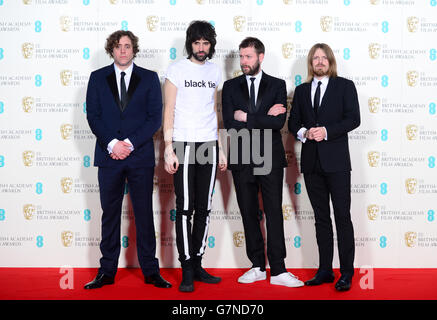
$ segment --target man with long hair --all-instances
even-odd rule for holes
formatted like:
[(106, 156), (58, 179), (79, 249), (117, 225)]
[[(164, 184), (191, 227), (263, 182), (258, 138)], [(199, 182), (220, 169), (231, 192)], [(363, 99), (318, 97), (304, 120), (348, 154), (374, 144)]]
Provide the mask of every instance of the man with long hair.
[(305, 183), (309, 198), (314, 211), (316, 235), (319, 254), (319, 268), (314, 278), (305, 282), (306, 285), (317, 285), (334, 282), (335, 277), (332, 269), (333, 251), (333, 230), (330, 215), (330, 197), (333, 205), (338, 242), (341, 276), (334, 287), (339, 291), (350, 290), (354, 269), (354, 232), (350, 214), (351, 200), (351, 163), (348, 142), (348, 133), (360, 125), (360, 114), (357, 93), (354, 83), (350, 80), (338, 76), (336, 60), (332, 50), (327, 44), (317, 43), (310, 49), (307, 59), (308, 75), (307, 82), (298, 86), (295, 91), (288, 123), (289, 132), (302, 142), (301, 161), (301, 171), (304, 175)]
[(175, 223), (177, 248), (182, 269), (182, 280), (178, 290), (182, 292), (192, 292), (194, 288), (194, 281), (200, 281), (206, 283), (219, 283), (221, 278), (210, 275), (201, 265), (202, 257), (205, 252), (210, 218), (212, 196), (216, 178), (217, 164), (221, 170), (226, 170), (226, 159), (219, 149), (217, 109), (217, 89), (221, 81), (221, 72), (219, 66), (207, 60), (212, 58), (215, 52), (216, 34), (212, 25), (205, 21), (193, 21), (187, 29), (185, 47), (188, 57), (170, 65), (167, 72), (164, 87), (164, 112), (165, 170), (174, 176), (174, 184), (176, 199), (176, 219)]
[(114, 283), (120, 251), (120, 220), (126, 179), (129, 184), (129, 192), (135, 216), (138, 258), (146, 283), (163, 288), (170, 288), (171, 284), (161, 277), (158, 260), (155, 256), (156, 252), (156, 243), (152, 205), (153, 183), (155, 160), (153, 136), (161, 125), (162, 111), (162, 103), (160, 83), (156, 73), (138, 66), (132, 62), (139, 50), (138, 39), (131, 31), (118, 30), (107, 38), (105, 49), (115, 62), (91, 73), (87, 89), (86, 100), (87, 119), (90, 127), (96, 138), (94, 165), (98, 167), (98, 178), (102, 213), (102, 236), (100, 248), (102, 254), (99, 271), (95, 279), (85, 285), (85, 289), (93, 289)]

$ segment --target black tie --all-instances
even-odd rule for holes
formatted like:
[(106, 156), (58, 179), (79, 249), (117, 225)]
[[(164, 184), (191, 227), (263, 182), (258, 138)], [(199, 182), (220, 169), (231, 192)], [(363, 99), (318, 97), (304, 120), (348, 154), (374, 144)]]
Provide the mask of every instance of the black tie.
[(124, 78), (126, 74), (125, 72), (121, 72), (120, 88), (121, 102), (121, 107), (123, 112), (125, 108), (127, 103), (127, 95), (125, 82)]
[(254, 113), (255, 111), (255, 91), (254, 80), (256, 79), (255, 77), (251, 77), (250, 80), (251, 80), (250, 91), (250, 104), (249, 109), (250, 113)]
[(315, 94), (314, 99), (314, 110), (316, 117), (317, 115), (318, 109), (320, 105), (320, 87), (322, 83), (323, 82), (319, 81), (318, 84)]

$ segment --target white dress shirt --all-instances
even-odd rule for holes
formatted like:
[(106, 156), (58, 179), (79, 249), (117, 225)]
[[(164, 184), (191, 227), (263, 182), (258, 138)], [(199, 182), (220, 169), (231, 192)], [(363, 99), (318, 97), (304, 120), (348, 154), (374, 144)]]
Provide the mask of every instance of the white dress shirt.
[(250, 78), (255, 77), (254, 83), (255, 91), (255, 106), (257, 101), (258, 91), (259, 87), (262, 76), (262, 70), (255, 75), (246, 75), (246, 80), (248, 85), (249, 97), (250, 99), (250, 89), (252, 81), (251, 82)]
[[(313, 78), (313, 80), (311, 84), (311, 98), (312, 106), (314, 106), (314, 98), (315, 94), (318, 84), (319, 80), (323, 83), (320, 85), (320, 97), (319, 106), (321, 106), (324, 95), (329, 82), (329, 78), (330, 77), (326, 76), (321, 79), (319, 79)], [(298, 139), (304, 143), (305, 143), (306, 139), (304, 135), (307, 130), (307, 128), (303, 127), (298, 131), (297, 135)], [(327, 140), (327, 132), (325, 127), (322, 128), (325, 128), (326, 135), (325, 140)]]
[[(128, 89), (133, 68), (133, 62), (127, 69), (123, 70), (119, 69), (115, 63), (114, 64), (114, 68), (116, 76), (116, 80), (120, 101), (121, 99), (121, 90), (120, 86), (121, 76), (121, 72), (125, 72), (125, 76), (124, 79), (126, 88), (126, 92)], [(110, 155), (114, 146), (119, 140), (115, 138), (109, 142), (107, 148), (107, 149)], [(128, 138), (127, 137), (124, 141), (132, 145), (130, 148), (133, 152), (134, 148), (132, 144)]]

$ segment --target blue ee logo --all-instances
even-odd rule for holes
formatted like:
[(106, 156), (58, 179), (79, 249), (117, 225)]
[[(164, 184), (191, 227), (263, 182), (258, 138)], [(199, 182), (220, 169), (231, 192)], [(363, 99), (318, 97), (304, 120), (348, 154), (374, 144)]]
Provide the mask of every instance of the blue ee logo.
[(302, 238), (299, 236), (295, 236), (294, 239), (294, 247), (296, 248), (300, 248), (302, 244), (301, 245)]
[(380, 239), (380, 244), (379, 244), (381, 248), (386, 248), (387, 244), (387, 237), (385, 236), (381, 236)]
[(122, 246), (123, 248), (127, 248), (129, 245), (129, 240), (128, 236), (123, 236), (122, 239)]
[(86, 221), (90, 221), (91, 219), (91, 211), (89, 209), (85, 209), (84, 212), (84, 220)]
[(215, 238), (214, 236), (210, 236), (209, 238), (208, 236), (208, 247), (210, 248), (214, 248), (215, 246)]
[(176, 211), (175, 209), (171, 209), (170, 212), (170, 219), (171, 221), (175, 221), (176, 219)]

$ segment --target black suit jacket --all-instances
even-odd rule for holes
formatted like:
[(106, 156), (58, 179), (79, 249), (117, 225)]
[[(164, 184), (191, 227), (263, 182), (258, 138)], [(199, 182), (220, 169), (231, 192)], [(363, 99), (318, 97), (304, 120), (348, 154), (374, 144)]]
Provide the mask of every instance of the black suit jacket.
[(303, 127), (307, 128), (325, 126), (327, 133), (327, 139), (320, 142), (307, 139), (305, 143), (302, 143), (301, 162), (301, 169), (302, 173), (308, 173), (312, 172), (316, 158), (317, 152), (320, 160), (320, 165), (325, 172), (338, 172), (351, 170), (351, 165), (348, 141), (348, 133), (360, 125), (360, 114), (357, 93), (354, 83), (350, 80), (341, 77), (329, 78), (328, 85), (318, 110), (318, 117), (316, 118), (312, 104), (311, 97), (311, 83), (304, 83), (296, 87), (293, 99), (292, 106), (288, 122), (288, 129), (297, 139), (297, 132)]
[[(95, 156), (94, 165), (101, 167), (112, 167), (127, 164), (133, 167), (155, 167), (155, 160), (153, 136), (161, 125), (162, 117), (162, 99), (160, 83), (156, 72), (139, 67), (134, 64), (128, 90), (128, 102), (126, 108), (122, 112), (117, 86), (114, 65), (112, 64), (91, 73), (88, 85), (86, 99), (87, 120), (92, 131), (96, 136)], [(107, 148), (108, 143), (115, 138), (122, 140), (129, 138), (135, 150), (124, 160), (113, 160), (108, 153)]]
[[(265, 157), (264, 152), (264, 129), (272, 129), (272, 168), (282, 168), (287, 166), (283, 144), (280, 130), (284, 126), (286, 119), (286, 113), (275, 116), (266, 115), (272, 106), (277, 103), (282, 104), (286, 107), (287, 103), (287, 94), (285, 81), (271, 76), (263, 72), (258, 91), (256, 106), (256, 112), (252, 113), (249, 112), (249, 92), (245, 74), (240, 76), (226, 81), (223, 86), (222, 95), (222, 109), (224, 125), (226, 129), (234, 129), (238, 132), (243, 129), (250, 133), (250, 165), (260, 167), (262, 166), (253, 161), (252, 152), (252, 129), (260, 129), (260, 152), (262, 157)], [(242, 168), (245, 164), (242, 159), (243, 141), (239, 138), (238, 145), (238, 163), (232, 163), (228, 157), (228, 168), (231, 170), (237, 170)], [(247, 122), (241, 122), (234, 119), (234, 111), (241, 110), (247, 113)], [(232, 152), (234, 146), (230, 146)]]

